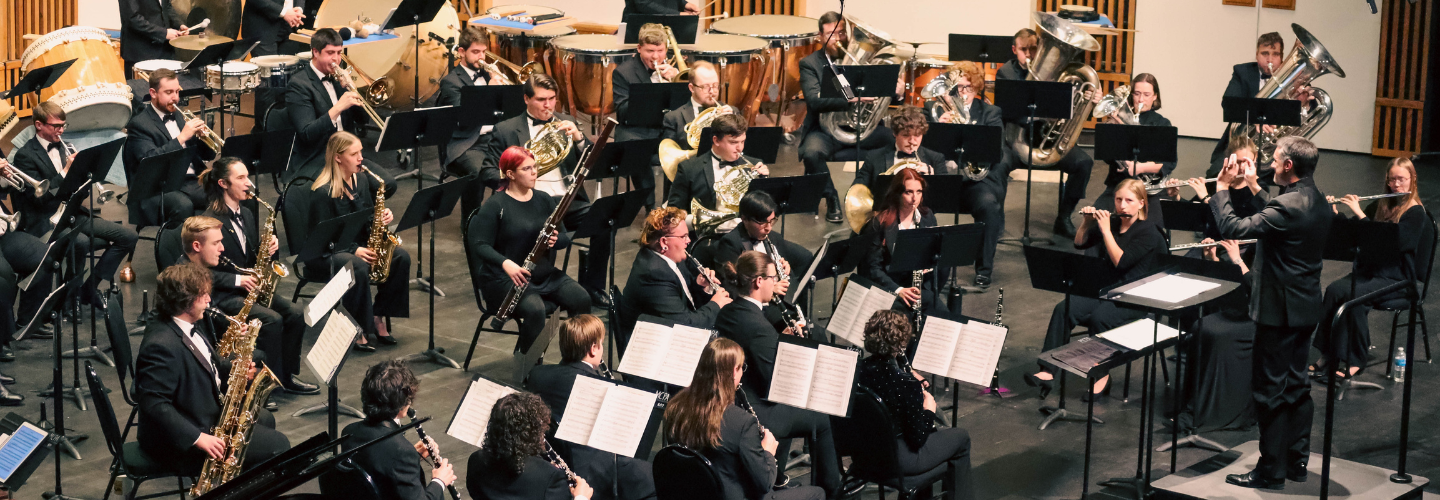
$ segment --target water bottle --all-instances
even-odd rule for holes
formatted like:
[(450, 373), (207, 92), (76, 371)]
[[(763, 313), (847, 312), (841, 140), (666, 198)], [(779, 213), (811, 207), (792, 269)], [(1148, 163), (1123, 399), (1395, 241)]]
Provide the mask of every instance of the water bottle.
[(1394, 355), (1393, 380), (1397, 383), (1403, 383), (1405, 379), (1406, 359), (1406, 355), (1404, 347), (1397, 347), (1395, 357)]

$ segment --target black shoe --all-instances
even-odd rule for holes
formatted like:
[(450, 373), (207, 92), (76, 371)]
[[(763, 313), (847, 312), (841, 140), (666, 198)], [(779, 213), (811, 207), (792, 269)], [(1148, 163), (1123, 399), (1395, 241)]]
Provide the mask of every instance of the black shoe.
[(988, 289), (992, 283), (991, 276), (987, 275), (977, 274), (974, 278), (974, 285), (979, 288), (984, 289)]
[(14, 351), (12, 347), (8, 344), (0, 347), (0, 362), (12, 362), (16, 359)]
[(23, 406), (25, 398), (23, 395), (11, 393), (9, 390), (0, 385), (0, 406)]
[(271, 401), (267, 401), (264, 407), (265, 409), (271, 411), (269, 412), (274, 412), (278, 411), (279, 407), (278, 403)]
[(867, 484), (866, 481), (854, 478), (853, 478), (842, 486), (842, 490), (840, 500), (851, 498), (856, 498), (864, 489)]
[(363, 352), (367, 352), (371, 353), (376, 352), (376, 348), (371, 344), (353, 344), (352, 348), (356, 351)]
[(1093, 389), (1081, 395), (1081, 401), (1088, 403), (1093, 399), (1097, 403), (1104, 403), (1109, 401), (1111, 390), (1114, 384), (1112, 383), (1107, 383), (1106, 387), (1097, 393), (1093, 392)]
[(53, 323), (44, 323), (29, 334), (26, 338), (29, 339), (48, 340), (54, 338), (55, 329)]
[(831, 223), (840, 223), (844, 222), (844, 216), (838, 205), (839, 204), (832, 204), (827, 212), (825, 219)]
[(781, 472), (778, 473), (774, 482), (773, 486), (775, 490), (781, 489), (788, 488), (790, 484), (790, 477), (787, 473)]
[(394, 339), (393, 335), (379, 336), (377, 334), (377, 342), (382, 345), (391, 346), (398, 344), (398, 340)]
[(0, 372), (0, 384), (8, 385), (12, 385), (16, 383), (15, 378), (4, 374)]
[(1283, 479), (1267, 479), (1258, 477), (1253, 469), (1251, 472), (1244, 474), (1234, 474), (1226, 476), (1226, 483), (1248, 488), (1266, 489), (1278, 491), (1283, 490), (1285, 485)]
[(1053, 389), (1053, 380), (1047, 380), (1039, 379), (1035, 374), (1027, 373), (1023, 375), (1024, 382), (1031, 387), (1038, 387), (1040, 391), (1040, 398), (1044, 400)]
[(1052, 228), (1052, 232), (1057, 236), (1068, 238), (1074, 238), (1076, 234), (1076, 228), (1068, 212), (1058, 216)]
[(1296, 482), (1306, 482), (1308, 473), (1307, 468), (1307, 461), (1299, 460), (1292, 463), (1287, 469), (1287, 479)]
[(286, 392), (298, 395), (315, 395), (321, 393), (318, 385), (307, 383), (295, 376), (291, 376), (289, 381), (283, 385)]
[(607, 294), (599, 290), (593, 289), (586, 287), (592, 303), (591, 306), (601, 308), (607, 308), (611, 306), (611, 304)]

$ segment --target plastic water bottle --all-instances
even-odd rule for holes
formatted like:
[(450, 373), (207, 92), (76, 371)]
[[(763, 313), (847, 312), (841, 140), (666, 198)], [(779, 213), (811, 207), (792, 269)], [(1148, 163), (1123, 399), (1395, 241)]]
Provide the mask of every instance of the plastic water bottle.
[(1395, 357), (1394, 355), (1393, 380), (1397, 383), (1402, 383), (1405, 381), (1406, 357), (1406, 353), (1404, 347), (1397, 347)]

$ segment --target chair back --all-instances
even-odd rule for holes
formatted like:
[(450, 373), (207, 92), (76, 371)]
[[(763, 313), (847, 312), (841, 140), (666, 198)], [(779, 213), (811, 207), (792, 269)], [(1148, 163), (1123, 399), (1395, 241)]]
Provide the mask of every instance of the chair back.
[(288, 110), (285, 106), (285, 101), (280, 99), (268, 106), (262, 115), (263, 131), (275, 131), (292, 130), (293, 127), (290, 121)]
[(699, 453), (682, 445), (670, 444), (655, 454), (653, 465), (653, 473), (657, 500), (724, 500), (723, 486), (719, 475), (714, 469), (709, 460)]
[(320, 475), (319, 482), (321, 492), (325, 497), (333, 499), (356, 500), (382, 500), (377, 488), (370, 474), (348, 459), (337, 465), (333, 470)]
[(104, 436), (107, 448), (113, 457), (120, 457), (123, 453), (123, 437), (114, 412), (102, 381), (90, 362), (86, 360), (85, 367), (86, 378), (98, 419), (99, 419)]
[(479, 209), (477, 206), (473, 211), (466, 212), (461, 224), (462, 236), (462, 245), (477, 306), (482, 311), (488, 311), (484, 304), (481, 289), (482, 278), (480, 273), (483, 268), (484, 264), (473, 250), (469, 244), (469, 227), (474, 217), (478, 214)]
[(120, 388), (125, 401), (132, 406), (138, 404), (131, 395), (126, 381), (128, 377), (133, 379), (133, 355), (126, 321), (123, 308), (123, 296), (117, 288), (106, 293), (106, 315), (105, 324), (111, 347)]
[(299, 256), (304, 239), (297, 237), (303, 233), (303, 228), (308, 227), (308, 221), (307, 212), (309, 208), (309, 196), (311, 191), (307, 182), (296, 182), (287, 186), (281, 199), (280, 205), (277, 209), (281, 211), (282, 224), (286, 237), (286, 248), (289, 254)]
[(163, 270), (177, 263), (184, 254), (184, 250), (181, 235), (182, 231), (181, 227), (171, 227), (167, 225), (160, 225), (157, 231), (154, 248), (155, 261), (158, 269)]
[[(834, 436), (845, 436), (846, 448), (852, 458), (852, 474), (873, 481), (889, 479), (900, 480), (904, 475), (898, 460), (897, 428), (892, 420), (887, 408), (878, 396), (868, 388), (857, 384), (853, 390), (850, 417), (842, 419), (832, 417), (832, 421), (838, 420), (849, 421), (834, 427)], [(842, 447), (837, 439), (837, 448)], [(852, 428), (851, 432), (844, 431)]]
[(1422, 269), (1418, 278), (1421, 282), (1421, 294), (1419, 300), (1423, 303), (1428, 295), (1428, 290), (1433, 272), (1434, 263), (1437, 249), (1440, 245), (1440, 225), (1428, 209), (1421, 206), (1424, 210), (1431, 229), (1431, 239), (1427, 254), (1425, 267)]

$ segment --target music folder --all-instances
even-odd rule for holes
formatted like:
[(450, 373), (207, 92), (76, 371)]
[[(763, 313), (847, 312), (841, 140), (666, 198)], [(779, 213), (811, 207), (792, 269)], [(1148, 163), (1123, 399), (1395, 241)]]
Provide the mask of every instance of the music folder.
[(522, 390), (508, 384), (478, 374), (473, 376), (471, 381), (459, 403), (452, 419), (446, 430), (446, 434), (477, 447), (482, 447), (487, 430), (490, 414), (496, 402), (503, 397)]
[(768, 401), (842, 417), (847, 416), (860, 354), (859, 347), (845, 347), (790, 335), (780, 335), (768, 392), (764, 397)]
[(642, 315), (637, 321), (618, 368), (620, 372), (683, 387), (688, 386), (691, 381), (705, 347), (718, 334), (713, 331), (670, 322), (654, 316)]
[(865, 322), (878, 310), (888, 310), (897, 298), (893, 291), (880, 289), (874, 282), (856, 274), (850, 276), (826, 328), (829, 332), (853, 345), (863, 345), (863, 330)]
[(981, 386), (988, 386), (995, 371), (1008, 331), (1006, 327), (950, 315), (942, 312), (935, 312), (927, 315), (911, 364), (914, 369)]
[(560, 423), (555, 438), (641, 460), (647, 459), (655, 434), (658, 430), (669, 395), (662, 391), (647, 391), (636, 388), (633, 383), (608, 380), (577, 373), (564, 415), (558, 416)]

